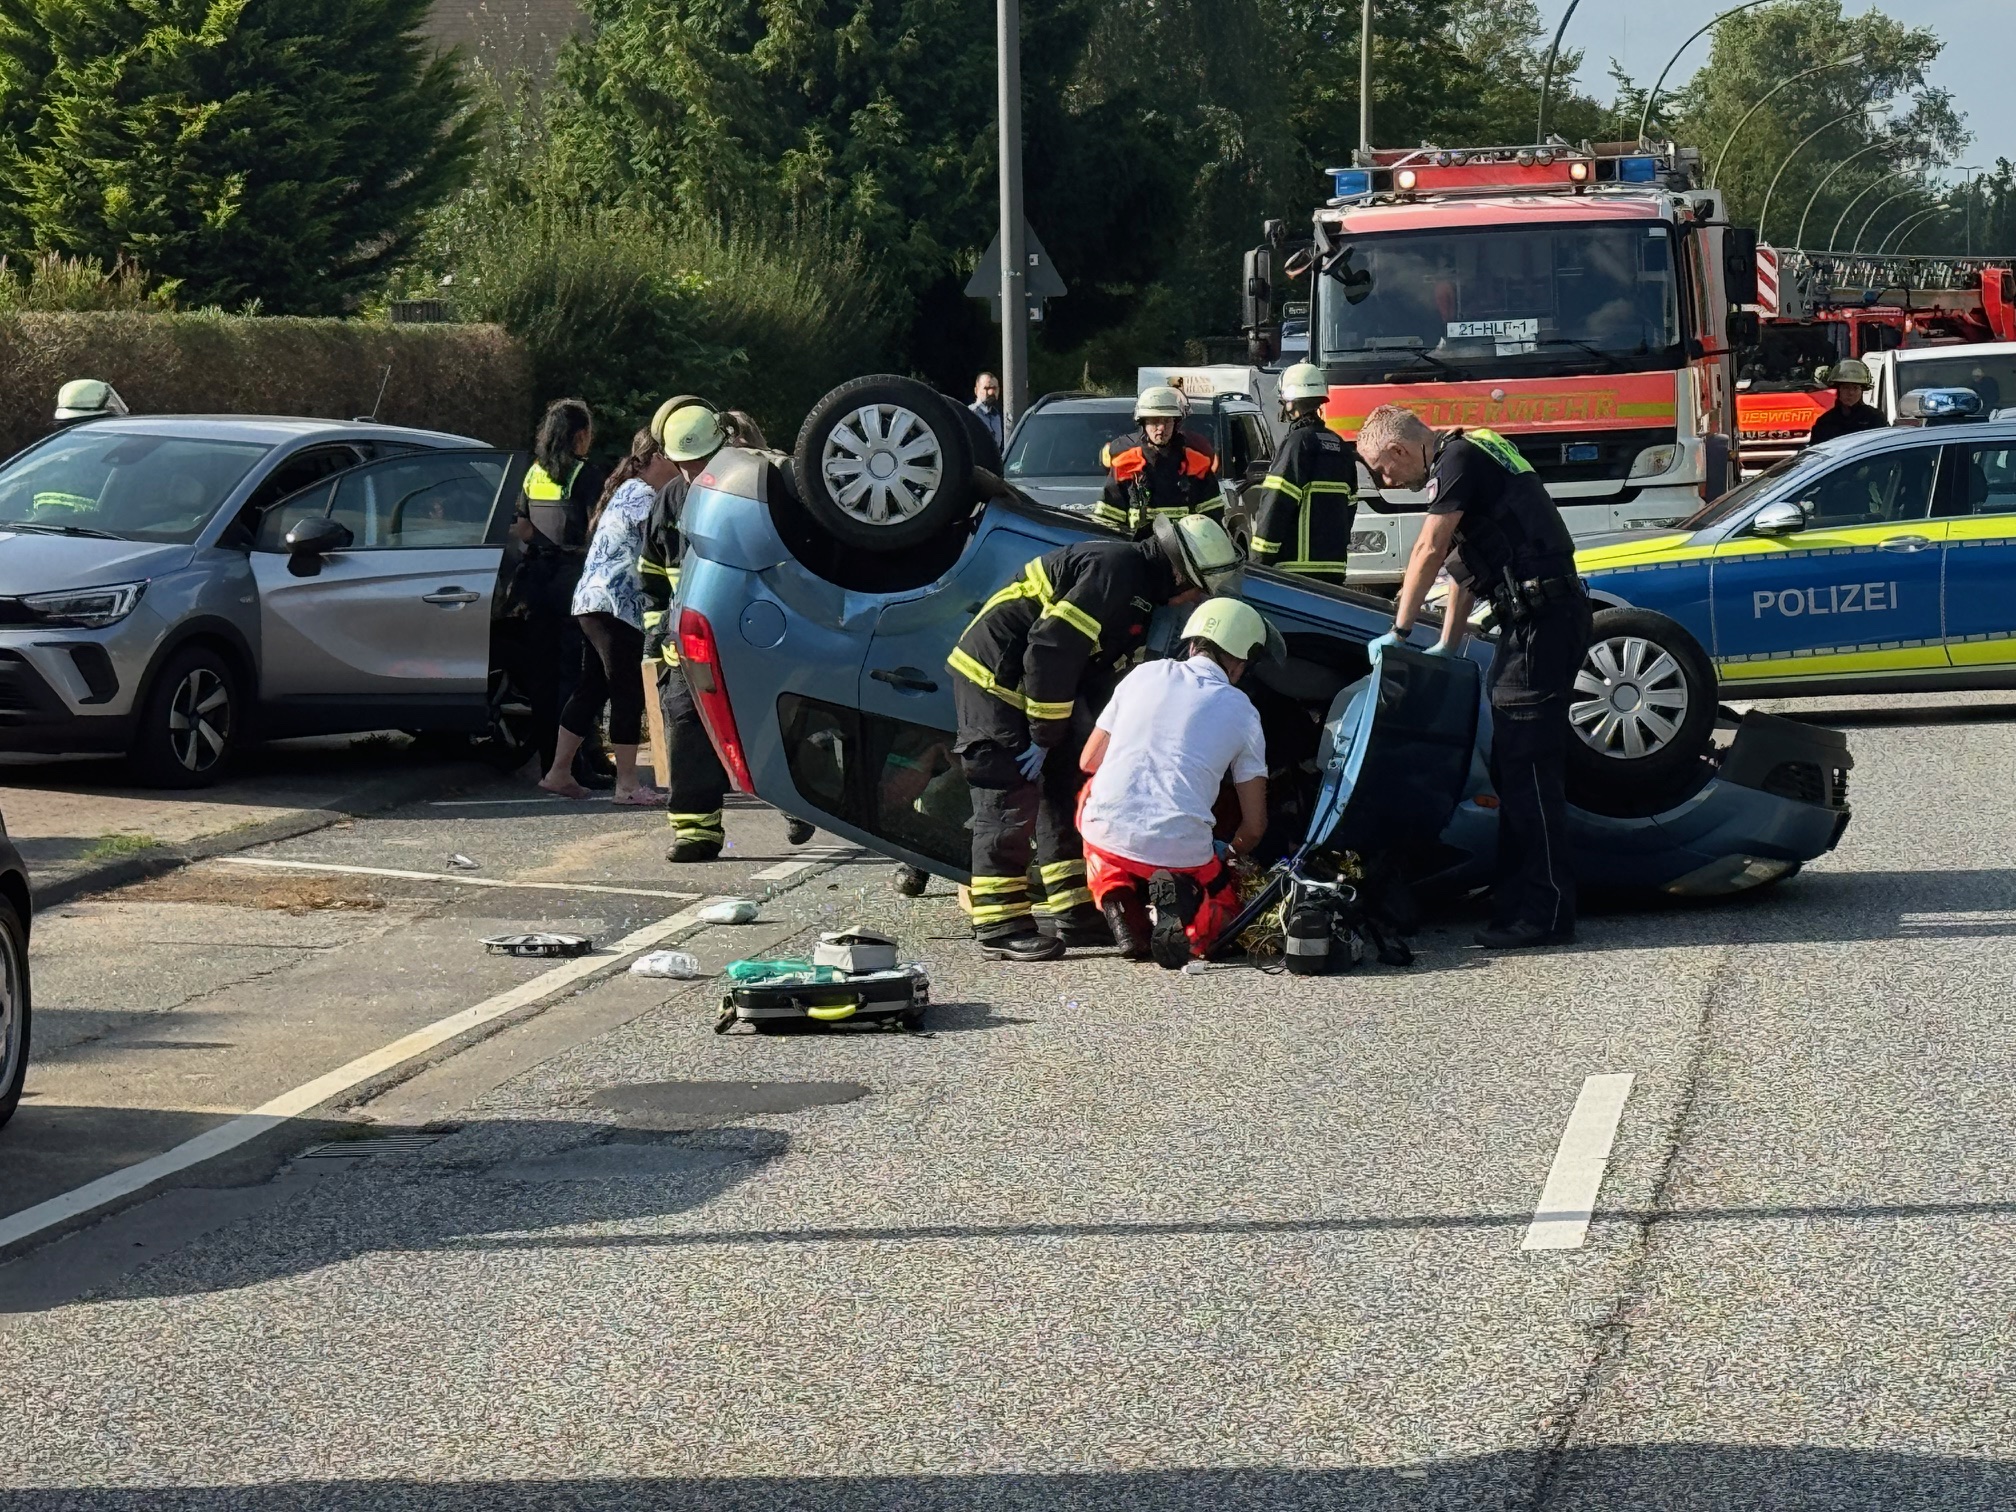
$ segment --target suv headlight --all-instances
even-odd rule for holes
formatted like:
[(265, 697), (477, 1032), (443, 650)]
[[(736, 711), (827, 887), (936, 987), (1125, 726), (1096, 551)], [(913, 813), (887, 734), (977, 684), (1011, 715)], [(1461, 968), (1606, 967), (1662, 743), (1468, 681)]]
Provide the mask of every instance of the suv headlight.
[(89, 628), (101, 628), (116, 623), (129, 615), (138, 603), (147, 585), (142, 581), (111, 586), (29, 595), (18, 600), (24, 607), (53, 623)]
[(1630, 479), (1660, 476), (1672, 470), (1680, 456), (1680, 447), (1673, 442), (1644, 448), (1633, 461), (1629, 474)]

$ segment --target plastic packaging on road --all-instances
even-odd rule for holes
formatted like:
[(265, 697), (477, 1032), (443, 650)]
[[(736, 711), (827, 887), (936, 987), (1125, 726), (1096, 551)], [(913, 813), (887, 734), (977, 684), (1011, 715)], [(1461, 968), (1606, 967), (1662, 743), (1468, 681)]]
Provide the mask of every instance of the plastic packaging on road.
[(726, 974), (731, 981), (742, 983), (754, 982), (823, 984), (841, 981), (844, 974), (834, 967), (815, 966), (809, 961), (791, 958), (765, 960), (738, 960), (727, 965)]
[(629, 973), (646, 977), (686, 980), (699, 979), (706, 975), (695, 956), (687, 952), (672, 950), (661, 950), (648, 953), (635, 960), (629, 968)]
[(712, 924), (743, 924), (757, 921), (761, 909), (757, 902), (745, 899), (725, 899), (700, 910), (695, 917), (701, 922)]

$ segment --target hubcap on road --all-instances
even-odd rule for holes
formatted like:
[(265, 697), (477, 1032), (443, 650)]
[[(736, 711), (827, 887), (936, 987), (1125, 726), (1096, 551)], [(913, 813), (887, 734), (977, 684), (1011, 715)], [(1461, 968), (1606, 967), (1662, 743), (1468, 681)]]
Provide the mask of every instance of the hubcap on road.
[(874, 525), (900, 523), (920, 513), (936, 495), (942, 478), (943, 460), (937, 437), (916, 414), (896, 404), (867, 405), (842, 418), (829, 434), (822, 453), (822, 471), (835, 502), (852, 518)]
[(206, 667), (194, 668), (179, 685), (170, 704), (168, 725), (171, 749), (178, 763), (192, 773), (208, 770), (221, 758), (230, 734), (231, 714), (228, 689), (218, 676)]
[(1633, 635), (1600, 640), (1592, 644), (1575, 682), (1576, 696), (1570, 707), (1570, 720), (1581, 739), (1600, 754), (1619, 759), (1637, 759), (1661, 750), (1677, 736), (1689, 709), (1689, 695), (1684, 670), (1671, 654), (1652, 641)]

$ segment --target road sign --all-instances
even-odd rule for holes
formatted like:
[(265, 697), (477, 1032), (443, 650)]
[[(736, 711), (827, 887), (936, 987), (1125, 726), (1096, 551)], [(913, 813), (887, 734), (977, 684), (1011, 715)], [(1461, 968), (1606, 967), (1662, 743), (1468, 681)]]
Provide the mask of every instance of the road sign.
[[(1032, 318), (1040, 319), (1043, 300), (1066, 296), (1068, 289), (1033, 230), (1025, 223), (1024, 230), (1027, 267), (1025, 282)], [(988, 299), (994, 321), (1000, 321), (1001, 273), (1001, 238), (997, 232), (964, 290), (968, 297)]]

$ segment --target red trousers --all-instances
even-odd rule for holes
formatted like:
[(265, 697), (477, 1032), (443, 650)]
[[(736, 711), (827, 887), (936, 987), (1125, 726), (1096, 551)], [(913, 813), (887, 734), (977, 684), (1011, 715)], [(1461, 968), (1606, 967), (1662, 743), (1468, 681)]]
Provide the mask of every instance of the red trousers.
[(1147, 880), (1158, 870), (1195, 879), (1204, 889), (1204, 900), (1197, 914), (1185, 930), (1195, 952), (1200, 956), (1235, 918), (1241, 906), (1234, 873), (1215, 856), (1205, 865), (1187, 868), (1158, 867), (1104, 851), (1089, 841), (1083, 842), (1088, 883), (1094, 901), (1102, 906), (1109, 895), (1127, 887), (1138, 887), (1145, 896)]

